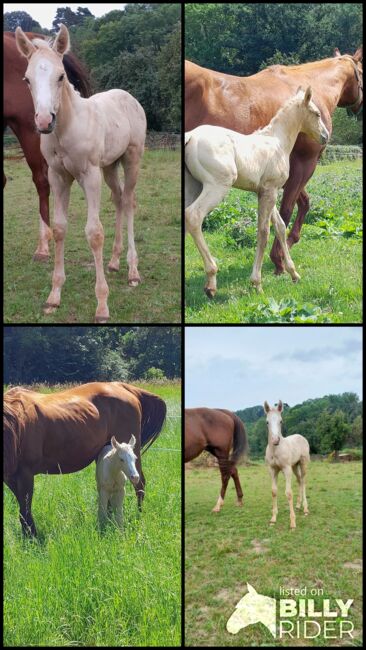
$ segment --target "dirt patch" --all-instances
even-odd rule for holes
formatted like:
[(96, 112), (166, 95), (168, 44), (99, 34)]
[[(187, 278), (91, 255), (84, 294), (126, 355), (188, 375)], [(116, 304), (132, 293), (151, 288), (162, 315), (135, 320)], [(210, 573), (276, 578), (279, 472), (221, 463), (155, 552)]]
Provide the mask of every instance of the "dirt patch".
[(347, 568), (362, 571), (362, 559), (355, 559), (355, 560), (348, 562), (344, 563), (342, 567)]
[(213, 597), (216, 599), (221, 600), (225, 602), (229, 602), (231, 605), (233, 601), (233, 594), (231, 589), (222, 589)]
[(251, 551), (250, 552), (258, 554), (262, 554), (268, 552), (270, 548), (267, 548), (263, 545), (267, 544), (271, 540), (267, 539), (263, 539), (262, 541), (255, 539), (251, 541), (253, 548), (249, 550)]

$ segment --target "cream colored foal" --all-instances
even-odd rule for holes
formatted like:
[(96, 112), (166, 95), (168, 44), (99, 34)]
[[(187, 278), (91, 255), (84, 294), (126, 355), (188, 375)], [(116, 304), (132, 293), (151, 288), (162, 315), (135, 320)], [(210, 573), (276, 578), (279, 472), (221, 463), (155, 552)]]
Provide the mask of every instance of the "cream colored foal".
[[(135, 205), (134, 193), (146, 134), (146, 117), (143, 109), (137, 100), (127, 92), (117, 89), (96, 94), (89, 98), (81, 98), (67, 79), (62, 61), (63, 56), (70, 48), (69, 32), (65, 26), (61, 25), (52, 47), (46, 41), (39, 39), (29, 40), (20, 27), (16, 28), (16, 41), (19, 51), (29, 60), (25, 76), (34, 101), (36, 126), (41, 135), (41, 151), (49, 166), (49, 181), (54, 198), (54, 212), (53, 231), (55, 243), (55, 260), (52, 289), (45, 306), (45, 313), (52, 313), (60, 304), (62, 287), (65, 281), (64, 260), (64, 243), (67, 226), (67, 213), (72, 182), (76, 179), (85, 193), (88, 209), (85, 233), (95, 259), (97, 307), (95, 317), (96, 322), (106, 322), (110, 316), (107, 302), (109, 291), (104, 272), (103, 263), (104, 230), (99, 217), (102, 179), (101, 170), (111, 191), (116, 210), (116, 226), (112, 257), (107, 268), (112, 271), (118, 271), (122, 244), (122, 210), (127, 218), (128, 246), (127, 256), (129, 286), (136, 286), (140, 281), (133, 226)], [(124, 187), (118, 179), (118, 162), (124, 166)]]

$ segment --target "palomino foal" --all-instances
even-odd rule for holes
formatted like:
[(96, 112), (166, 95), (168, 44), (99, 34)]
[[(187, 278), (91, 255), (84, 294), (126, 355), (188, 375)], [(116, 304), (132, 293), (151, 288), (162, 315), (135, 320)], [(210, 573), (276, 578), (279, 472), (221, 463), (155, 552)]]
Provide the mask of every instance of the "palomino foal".
[(207, 125), (200, 126), (185, 134), (185, 226), (192, 236), (204, 262), (207, 281), (204, 289), (208, 297), (213, 297), (216, 292), (216, 282), (217, 266), (211, 255), (202, 233), (202, 223), (206, 215), (221, 202), (232, 187), (257, 193), (258, 197), (258, 216), (257, 249), (251, 279), (257, 290), (261, 291), (261, 271), (264, 252), (268, 239), (271, 219), (283, 250), (285, 267), (295, 283), (300, 277), (290, 256), (286, 240), (286, 227), (276, 207), (277, 193), (289, 177), (289, 157), (299, 133), (303, 132), (317, 142), (324, 144), (329, 140), (329, 133), (322, 121), (320, 111), (311, 100), (311, 90), (309, 86), (305, 93), (300, 87), (297, 92), (276, 114), (267, 126), (249, 135), (244, 135), (223, 127)]
[(117, 524), (122, 528), (122, 521), (123, 517), (122, 510), (125, 493), (125, 483), (127, 477), (135, 487), (140, 479), (135, 463), (136, 457), (133, 451), (136, 440), (134, 436), (132, 435), (128, 444), (118, 442), (113, 435), (111, 439), (111, 444), (104, 446), (97, 459), (96, 476), (99, 499), (98, 515), (100, 527), (103, 528), (106, 522), (108, 510), (108, 504), (110, 504), (115, 514)]
[(277, 505), (277, 484), (278, 474), (281, 470), (285, 476), (286, 484), (286, 495), (289, 503), (290, 511), (290, 525), (292, 529), (296, 528), (296, 520), (293, 505), (293, 496), (291, 487), (292, 471), (293, 471), (299, 484), (299, 493), (296, 508), (300, 509), (302, 502), (305, 516), (309, 514), (306, 496), (305, 484), (306, 466), (310, 459), (309, 450), (309, 443), (303, 436), (296, 434), (283, 438), (281, 431), (283, 405), (281, 400), (276, 407), (271, 408), (266, 400), (264, 403), (264, 409), (267, 418), (268, 434), (268, 444), (266, 449), (265, 458), (267, 464), (272, 478), (272, 514), (271, 525), (276, 523), (278, 510)]
[[(29, 61), (24, 80), (28, 83), (33, 98), (36, 127), (41, 134), (41, 151), (49, 166), (48, 175), (54, 198), (54, 218), (53, 231), (55, 242), (55, 260), (52, 289), (45, 306), (45, 313), (52, 313), (60, 304), (62, 287), (65, 281), (64, 262), (64, 242), (67, 226), (67, 213), (72, 182), (76, 179), (81, 186), (86, 196), (88, 211), (85, 233), (93, 253), (96, 270), (96, 283), (95, 290), (97, 301), (96, 322), (106, 322), (110, 316), (107, 302), (109, 291), (103, 268), (103, 254), (104, 232), (99, 217), (101, 190), (101, 168), (105, 179), (112, 192), (112, 197), (116, 210), (116, 226), (112, 257), (107, 268), (112, 271), (119, 271), (119, 260), (122, 249), (122, 209), (127, 217), (128, 243), (127, 261), (129, 269), (128, 280), (130, 286), (136, 286), (140, 281), (133, 226), (135, 203), (134, 192), (146, 135), (146, 117), (143, 109), (137, 100), (124, 90), (116, 89), (96, 94), (89, 98), (82, 98), (68, 81), (62, 61), (63, 56), (70, 49), (69, 32), (62, 23), (52, 47), (47, 42), (40, 39), (29, 40), (19, 26), (16, 30), (16, 41), (18, 49)], [(124, 188), (118, 177), (118, 162), (124, 166)]]

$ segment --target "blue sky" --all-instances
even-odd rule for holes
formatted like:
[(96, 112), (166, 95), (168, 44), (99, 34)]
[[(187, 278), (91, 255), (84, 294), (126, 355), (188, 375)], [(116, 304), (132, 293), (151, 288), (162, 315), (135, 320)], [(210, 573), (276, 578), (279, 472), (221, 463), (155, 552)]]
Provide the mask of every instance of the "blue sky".
[(189, 407), (200, 406), (229, 408), (235, 410), (261, 404), (266, 400), (271, 404), (280, 399), (292, 406), (307, 399), (350, 391), (358, 394), (362, 399), (362, 327), (185, 327), (185, 405)]
[(42, 28), (51, 29), (56, 13), (58, 7), (70, 7), (75, 13), (79, 6), (89, 9), (92, 14), (96, 17), (100, 17), (113, 10), (122, 10), (126, 3), (86, 3), (70, 3), (67, 2), (63, 3), (4, 3), (4, 12), (22, 11), (26, 11), (33, 19), (38, 21)]

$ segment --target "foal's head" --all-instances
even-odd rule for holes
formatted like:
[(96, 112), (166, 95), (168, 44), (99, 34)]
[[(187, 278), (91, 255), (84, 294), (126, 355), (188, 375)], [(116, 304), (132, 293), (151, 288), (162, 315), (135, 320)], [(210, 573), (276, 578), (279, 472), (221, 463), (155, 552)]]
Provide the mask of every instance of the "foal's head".
[(301, 87), (299, 87), (295, 96), (295, 100), (294, 104), (297, 106), (300, 113), (301, 125), (301, 131), (317, 142), (323, 145), (327, 143), (329, 139), (329, 133), (323, 121), (322, 120), (320, 111), (313, 101), (311, 100), (312, 92), (310, 85), (305, 92)]
[(115, 451), (118, 457), (121, 464), (121, 468), (124, 473), (134, 486), (138, 484), (140, 478), (135, 463), (137, 456), (135, 455), (133, 450), (136, 442), (134, 435), (132, 435), (128, 444), (126, 443), (118, 443), (118, 442), (113, 435), (111, 439), (111, 444)]
[(69, 34), (67, 28), (61, 23), (60, 29), (51, 48), (48, 42), (41, 39), (30, 40), (19, 26), (15, 29), (16, 41), (19, 52), (28, 59), (28, 65), (24, 79), (28, 85), (32, 95), (35, 111), (35, 121), (37, 129), (40, 133), (51, 133), (55, 126), (56, 116), (60, 106), (62, 89), (67, 80), (65, 71), (62, 61), (63, 56), (70, 48)]
[(266, 400), (264, 403), (264, 410), (266, 414), (267, 425), (268, 429), (268, 440), (271, 441), (274, 446), (277, 446), (280, 442), (282, 435), (281, 429), (282, 421), (282, 417), (283, 405), (281, 399), (276, 407), (271, 408)]

